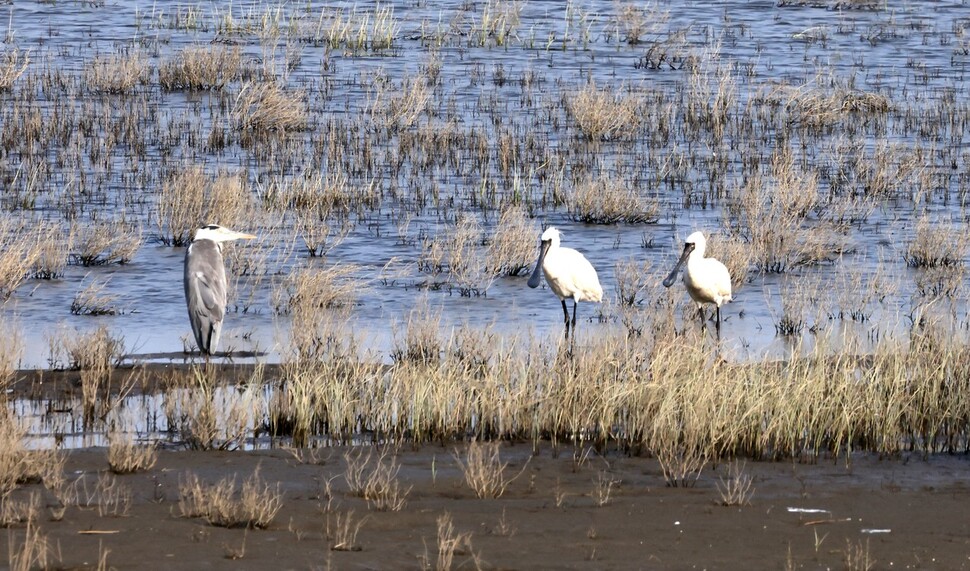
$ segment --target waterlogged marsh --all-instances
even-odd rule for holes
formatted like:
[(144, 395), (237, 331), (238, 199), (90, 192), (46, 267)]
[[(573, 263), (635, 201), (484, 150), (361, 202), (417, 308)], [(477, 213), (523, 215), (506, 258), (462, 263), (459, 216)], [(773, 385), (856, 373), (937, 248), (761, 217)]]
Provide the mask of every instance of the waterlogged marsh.
[[(611, 303), (581, 308), (586, 332), (608, 331), (624, 320), (618, 298), (630, 297), (642, 313), (673, 302), (691, 314), (682, 291), (663, 292), (654, 287), (690, 231), (701, 228), (723, 239), (713, 248), (748, 270), (734, 304), (728, 307), (725, 345), (740, 358), (758, 357), (814, 330), (822, 335), (850, 324), (854, 335), (904, 334), (911, 315), (926, 305), (964, 307), (963, 239), (956, 240), (956, 269), (928, 277), (905, 262), (919, 220), (964, 236), (966, 82), (967, 42), (960, 5), (794, 4), (726, 4), (710, 10), (676, 4), (571, 3), (301, 4), (248, 3), (223, 8), (156, 3), (9, 6), (4, 53), (10, 83), (3, 88), (3, 202), (9, 219), (60, 229), (51, 239), (55, 254), (68, 262), (52, 280), (27, 280), (4, 305), (5, 320), (23, 336), (25, 366), (45, 366), (59, 328), (87, 330), (100, 323), (123, 336), (132, 353), (180, 352), (188, 332), (180, 284), (182, 248), (165, 245), (177, 231), (159, 211), (160, 190), (188, 168), (202, 167), (210, 187), (220, 176), (243, 189), (231, 213), (218, 201), (207, 219), (259, 233), (262, 239), (233, 253), (234, 311), (227, 320), (226, 347), (286, 355), (290, 320), (274, 293), (297, 268), (350, 267), (356, 280), (350, 317), (383, 355), (389, 355), (393, 330), (422, 297), (442, 314), (443, 326), (493, 324), (502, 333), (533, 329), (542, 336), (558, 333), (558, 301), (547, 291), (525, 289), (523, 278), (482, 270), (502, 212), (515, 206), (528, 214), (532, 253), (541, 225), (556, 225), (596, 265)], [(79, 262), (84, 235), (99, 225), (141, 241), (127, 263), (88, 267)], [(91, 283), (103, 284), (110, 316), (71, 315), (72, 300)], [(470, 216), (465, 243), (453, 243), (464, 216)], [(270, 84), (279, 91), (248, 97)], [(619, 224), (598, 225), (581, 222), (615, 219)], [(615, 268), (624, 264), (621, 292)]]
[(588, 3), (238, 4), (223, 8), (162, 3), (94, 4), (9, 6), (4, 42), (0, 152), (5, 256), (27, 264), (12, 270), (2, 314), (12, 337), (4, 354), (25, 367), (77, 365), (70, 341), (102, 325), (130, 354), (179, 356), (189, 335), (181, 284), (183, 240), (198, 223), (216, 222), (261, 236), (255, 243), (235, 246), (228, 255), (233, 292), (223, 349), (264, 352), (274, 362), (329, 351), (332, 333), (354, 331), (362, 355), (378, 364), (400, 360), (411, 322), (430, 321), (442, 337), (459, 345), (463, 325), (504, 347), (554, 346), (561, 333), (559, 302), (547, 289), (529, 290), (524, 284), (542, 226), (554, 225), (595, 264), (607, 302), (580, 306), (580, 341), (631, 335), (647, 340), (698, 328), (683, 289), (658, 287), (687, 234), (700, 228), (712, 234), (711, 248), (735, 273), (735, 302), (726, 307), (722, 356), (733, 362), (784, 357), (791, 346), (822, 344), (864, 354), (886, 340), (906, 347), (914, 329), (965, 334), (965, 142), (968, 42), (961, 5), (730, 3), (711, 9), (679, 4)]

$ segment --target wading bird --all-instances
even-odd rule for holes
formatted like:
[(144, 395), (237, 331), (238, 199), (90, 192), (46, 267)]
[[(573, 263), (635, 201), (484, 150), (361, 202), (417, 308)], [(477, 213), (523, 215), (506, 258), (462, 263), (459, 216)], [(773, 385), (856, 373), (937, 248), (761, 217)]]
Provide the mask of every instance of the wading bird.
[(716, 305), (716, 328), (718, 339), (720, 335), (720, 306), (732, 300), (732, 287), (730, 275), (724, 264), (713, 258), (705, 258), (706, 240), (702, 232), (698, 231), (687, 237), (681, 257), (667, 278), (663, 282), (664, 287), (669, 287), (673, 284), (682, 265), (686, 262), (686, 269), (683, 276), (683, 281), (689, 295), (697, 305), (702, 327), (706, 326), (702, 304), (710, 303)]
[(252, 239), (256, 236), (234, 231), (215, 224), (210, 224), (197, 230), (192, 242), (187, 249), (184, 264), (184, 289), (190, 322), (199, 348), (204, 355), (212, 355), (218, 344), (227, 302), (227, 282), (222, 253), (222, 243), (239, 239)]
[(550, 227), (541, 234), (539, 254), (535, 269), (528, 282), (529, 288), (537, 288), (540, 282), (540, 269), (550, 288), (561, 300), (564, 315), (567, 337), (570, 329), (570, 315), (565, 300), (569, 298), (573, 299), (573, 313), (571, 323), (573, 329), (575, 328), (577, 307), (579, 301), (601, 302), (603, 292), (595, 269), (583, 255), (574, 249), (560, 247), (560, 233), (555, 227)]

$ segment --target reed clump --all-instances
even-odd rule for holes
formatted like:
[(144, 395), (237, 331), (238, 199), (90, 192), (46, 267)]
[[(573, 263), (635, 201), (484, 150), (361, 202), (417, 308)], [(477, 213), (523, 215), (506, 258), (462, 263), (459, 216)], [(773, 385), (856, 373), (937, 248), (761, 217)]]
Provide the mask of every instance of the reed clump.
[(777, 273), (786, 272), (797, 266), (819, 262), (837, 250), (827, 243), (822, 229), (808, 226), (808, 218), (818, 200), (818, 180), (814, 174), (802, 171), (795, 162), (790, 148), (778, 150), (773, 158), (771, 178), (765, 179), (758, 175), (752, 176), (744, 187), (740, 189), (739, 200), (728, 206), (730, 228), (735, 237), (748, 245), (752, 263), (760, 272)]
[(243, 527), (255, 529), (265, 529), (272, 523), (282, 506), (282, 494), (278, 484), (274, 487), (263, 480), (258, 469), (244, 481), (241, 487), (237, 485), (235, 476), (224, 478), (212, 484), (205, 483), (194, 473), (188, 473), (179, 481), (179, 509), (182, 517), (192, 518), (201, 516), (211, 525), (221, 527)]
[(3, 215), (0, 219), (0, 301), (6, 301), (14, 292), (31, 275), (31, 270), (40, 259), (42, 251), (34, 234), (23, 223), (16, 220), (13, 216)]
[(8, 91), (17, 80), (21, 78), (29, 66), (30, 62), (30, 52), (14, 48), (5, 50), (0, 55), (0, 92)]
[(591, 82), (575, 93), (564, 96), (564, 104), (568, 114), (573, 120), (584, 137), (590, 141), (605, 140), (621, 140), (633, 137), (641, 130), (643, 122), (643, 98), (630, 90), (625, 94), (599, 88)]
[(85, 287), (76, 293), (70, 307), (71, 313), (75, 315), (97, 316), (106, 315), (115, 315), (121, 311), (116, 305), (118, 299), (117, 295), (105, 292), (109, 281), (91, 280)]
[(625, 182), (603, 176), (596, 178), (590, 178), (576, 183), (567, 200), (567, 205), (572, 219), (580, 222), (592, 224), (610, 224), (625, 223), (629, 224), (654, 223), (659, 219), (659, 205), (657, 201), (644, 198), (635, 189), (628, 186)]
[(153, 445), (140, 445), (136, 443), (130, 434), (117, 434), (110, 435), (107, 457), (110, 470), (116, 474), (126, 474), (149, 470), (157, 463), (158, 453)]
[(952, 225), (934, 224), (929, 217), (924, 215), (917, 221), (914, 236), (907, 248), (904, 257), (908, 266), (916, 268), (942, 268), (960, 265), (964, 264), (968, 246), (965, 231)]
[(140, 229), (136, 226), (122, 221), (97, 221), (90, 225), (72, 227), (72, 234), (69, 241), (72, 246), (72, 252), (69, 257), (73, 263), (86, 267), (114, 264), (126, 264), (130, 262), (142, 245), (143, 241)]
[(250, 227), (255, 206), (251, 191), (242, 173), (220, 172), (211, 178), (201, 165), (190, 165), (172, 171), (164, 178), (158, 196), (153, 218), (158, 238), (164, 244), (178, 247), (190, 244), (196, 229), (212, 222), (232, 229)]
[(513, 206), (503, 210), (490, 240), (486, 256), (486, 267), (489, 274), (496, 275), (517, 276), (528, 270), (536, 257), (536, 237), (539, 231), (535, 224), (531, 221), (523, 207)]
[(163, 62), (159, 67), (159, 82), (164, 89), (171, 90), (185, 89), (196, 90), (222, 90), (230, 83), (238, 80), (242, 77), (244, 70), (241, 51), (238, 46), (212, 46), (206, 47), (195, 46), (185, 48), (173, 59)]
[(370, 506), (379, 511), (399, 511), (405, 507), (411, 487), (404, 488), (399, 480), (400, 465), (392, 452), (385, 448), (375, 455), (370, 448), (365, 456), (359, 447), (348, 452), (344, 456), (346, 464), (345, 478), (351, 493), (367, 500)]
[(273, 82), (251, 82), (244, 85), (235, 97), (230, 115), (232, 126), (248, 136), (242, 143), (246, 146), (256, 143), (259, 136), (270, 134), (283, 134), (307, 129), (309, 125), (304, 92), (288, 92)]
[(133, 50), (126, 53), (105, 57), (97, 57), (86, 67), (82, 78), (88, 88), (94, 91), (115, 94), (125, 94), (130, 93), (138, 86), (148, 82), (149, 68), (146, 58), (138, 50)]

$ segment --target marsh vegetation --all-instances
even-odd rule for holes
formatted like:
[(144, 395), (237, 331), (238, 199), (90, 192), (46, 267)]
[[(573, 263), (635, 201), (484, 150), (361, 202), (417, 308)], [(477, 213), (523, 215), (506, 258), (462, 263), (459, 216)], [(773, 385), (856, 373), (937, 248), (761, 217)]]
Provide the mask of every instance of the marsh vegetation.
[[(347, 453), (344, 481), (362, 509), (396, 513), (412, 501), (393, 447), (470, 442), (448, 458), (477, 497), (499, 499), (522, 472), (508, 467), (496, 442), (522, 443), (558, 455), (619, 453), (656, 458), (664, 485), (691, 488), (711, 466), (729, 465), (719, 503), (744, 507), (754, 492), (739, 459), (850, 462), (858, 451), (890, 458), (970, 451), (970, 373), (964, 354), (968, 340), (967, 217), (968, 18), (951, 18), (944, 9), (864, 2), (783, 2), (771, 7), (730, 6), (699, 16), (670, 3), (568, 2), (558, 6), (492, 0), (465, 3), (328, 5), (257, 2), (232, 7), (82, 3), (73, 18), (10, 7), (5, 41), (0, 48), (0, 388), (12, 387), (20, 367), (77, 370), (76, 395), (59, 396), (21, 427), (8, 416), (26, 404), (10, 397), (4, 423), (13, 478), (0, 493), (3, 521), (29, 524), (18, 565), (53, 555), (32, 527), (35, 501), (20, 497), (19, 483), (38, 481), (67, 506), (54, 452), (23, 468), (25, 433), (59, 439), (75, 431), (105, 435), (112, 480), (99, 480), (87, 503), (115, 513), (125, 511), (124, 476), (152, 470), (158, 455), (144, 438), (198, 450), (374, 444), (373, 451)], [(199, 363), (154, 382), (136, 365), (152, 354), (179, 361), (190, 346), (181, 290), (181, 257), (195, 227), (212, 222), (259, 235), (251, 244), (227, 247), (231, 320), (223, 345), (241, 355), (261, 354), (243, 371)], [(558, 226), (598, 269), (607, 299), (580, 324), (572, 346), (562, 343), (557, 299), (524, 286), (542, 228)], [(253, 473), (236, 479), (183, 476), (177, 498), (181, 515), (225, 527), (265, 528), (280, 508), (279, 491)], [(724, 308), (721, 344), (699, 329), (684, 291), (659, 287), (687, 233), (701, 229), (734, 278), (735, 302)], [(425, 564), (450, 569), (457, 550), (477, 562), (475, 543), (443, 512)], [(353, 551), (368, 517), (337, 510), (326, 513), (326, 535), (335, 551)], [(604, 469), (588, 494), (607, 507), (621, 483)], [(868, 551), (853, 543), (851, 559), (868, 561)]]

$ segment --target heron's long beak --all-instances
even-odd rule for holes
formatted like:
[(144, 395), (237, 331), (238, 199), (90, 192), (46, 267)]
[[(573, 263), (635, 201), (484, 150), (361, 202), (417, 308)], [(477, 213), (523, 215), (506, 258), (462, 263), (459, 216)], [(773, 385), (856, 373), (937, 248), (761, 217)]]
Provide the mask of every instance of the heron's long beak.
[(239, 232), (231, 230), (226, 230), (227, 235), (227, 239), (231, 240), (246, 239), (255, 239), (258, 237), (251, 234)]
[(551, 242), (545, 241), (540, 244), (540, 251), (535, 268), (528, 282), (528, 286), (531, 288), (537, 288), (540, 284), (540, 277), (542, 269), (543, 260), (547, 253)]
[(664, 287), (670, 287), (674, 283), (682, 265), (685, 263), (695, 246), (693, 243), (686, 243), (682, 255), (668, 276), (662, 281)]

